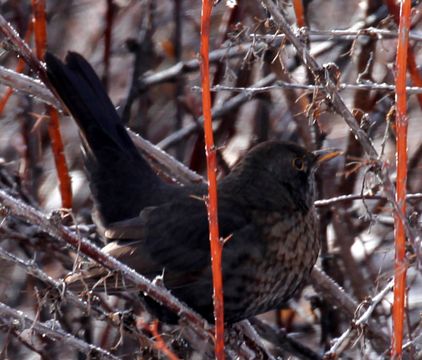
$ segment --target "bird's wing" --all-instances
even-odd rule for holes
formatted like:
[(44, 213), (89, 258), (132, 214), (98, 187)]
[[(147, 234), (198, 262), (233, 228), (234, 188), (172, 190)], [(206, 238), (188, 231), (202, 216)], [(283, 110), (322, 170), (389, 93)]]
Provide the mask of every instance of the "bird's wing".
[[(205, 281), (209, 287), (210, 275), (210, 249), (207, 212), (204, 202), (200, 199), (189, 197), (185, 197), (160, 206), (146, 208), (138, 217), (111, 224), (105, 233), (112, 242), (106, 246), (103, 250), (135, 269), (140, 273), (151, 279), (157, 276), (164, 275), (164, 283), (168, 288), (173, 289), (192, 286)], [(219, 208), (219, 217), (220, 237), (228, 239), (223, 252), (227, 264), (231, 264), (246, 256), (254, 256), (257, 252), (262, 252), (257, 230), (240, 207), (235, 207), (228, 201), (220, 201)], [(98, 271), (91, 272), (96, 274), (91, 278), (99, 278)], [(243, 246), (238, 246), (241, 241)]]

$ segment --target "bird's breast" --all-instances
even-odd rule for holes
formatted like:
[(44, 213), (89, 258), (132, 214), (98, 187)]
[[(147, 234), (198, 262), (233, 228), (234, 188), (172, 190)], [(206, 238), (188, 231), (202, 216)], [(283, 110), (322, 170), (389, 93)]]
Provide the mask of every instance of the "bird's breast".
[(290, 298), (293, 294), (302, 284), (309, 274), (316, 261), (320, 247), (317, 230), (316, 214), (311, 210), (306, 214), (300, 213), (258, 212), (254, 214), (254, 221), (261, 230), (262, 238), (259, 240), (265, 242), (263, 257), (262, 261), (254, 264), (256, 276), (245, 291), (250, 293), (250, 299), (255, 299), (250, 304), (250, 310), (264, 312), (279, 306)]

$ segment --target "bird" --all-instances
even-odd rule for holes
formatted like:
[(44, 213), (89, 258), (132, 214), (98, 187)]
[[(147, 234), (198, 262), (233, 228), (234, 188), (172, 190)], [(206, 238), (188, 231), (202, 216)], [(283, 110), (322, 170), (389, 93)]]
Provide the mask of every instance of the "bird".
[[(91, 65), (79, 53), (69, 52), (64, 62), (47, 51), (45, 59), (50, 86), (71, 114), (80, 130), (84, 161), (94, 205), (95, 221), (108, 242), (103, 250), (151, 280), (159, 277), (167, 289), (210, 322), (214, 323), (212, 277), (207, 209), (204, 199), (208, 189), (205, 184), (177, 185), (161, 179), (138, 151), (130, 138), (102, 84)], [(312, 152), (295, 143), (272, 140), (257, 144), (234, 166), (230, 173), (218, 182), (218, 220), (221, 239), (225, 239), (222, 254), (222, 267), (225, 323), (231, 324), (280, 307), (287, 302), (306, 281), (317, 259), (320, 247), (317, 218), (313, 203), (315, 199), (315, 172), (321, 163), (339, 154), (335, 151), (321, 150)], [(107, 271), (93, 264), (69, 281), (70, 287), (82, 279), (84, 284), (95, 284)], [(177, 322), (177, 315), (145, 296), (153, 314), (163, 321), (170, 323)], [(130, 285), (109, 278), (107, 288), (116, 292), (130, 290)]]

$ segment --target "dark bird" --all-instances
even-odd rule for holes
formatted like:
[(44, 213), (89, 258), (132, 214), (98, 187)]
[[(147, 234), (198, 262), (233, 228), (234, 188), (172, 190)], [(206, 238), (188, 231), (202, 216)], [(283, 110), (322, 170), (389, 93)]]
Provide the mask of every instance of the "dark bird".
[[(163, 275), (163, 283), (173, 294), (213, 323), (212, 281), (207, 212), (203, 197), (206, 193), (206, 186), (197, 184), (183, 187), (163, 181), (138, 152), (130, 138), (94, 70), (80, 54), (69, 52), (65, 64), (47, 52), (46, 59), (48, 77), (52, 86), (76, 121), (80, 129), (87, 172), (97, 215), (97, 221), (105, 230), (105, 237), (111, 242), (103, 249), (150, 279)], [(255, 146), (218, 185), (219, 217), (220, 236), (227, 239), (223, 251), (224, 312), (226, 322), (232, 323), (279, 307), (289, 299), (308, 277), (318, 255), (320, 245), (318, 240), (317, 221), (313, 205), (315, 197), (314, 173), (321, 162), (336, 155), (332, 152), (309, 152), (302, 147), (291, 143), (271, 141)], [(103, 269), (92, 267), (84, 274), (85, 282), (92, 284), (106, 273)], [(174, 321), (165, 310), (155, 306), (154, 312), (164, 321)], [(125, 291), (125, 285), (114, 283), (114, 291)]]

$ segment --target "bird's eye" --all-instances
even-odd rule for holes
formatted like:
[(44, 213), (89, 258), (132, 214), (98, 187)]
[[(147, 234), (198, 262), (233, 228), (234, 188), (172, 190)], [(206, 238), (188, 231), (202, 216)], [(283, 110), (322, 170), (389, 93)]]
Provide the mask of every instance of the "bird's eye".
[(300, 171), (304, 171), (305, 167), (305, 162), (300, 158), (296, 158), (292, 160), (292, 165), (295, 169)]

